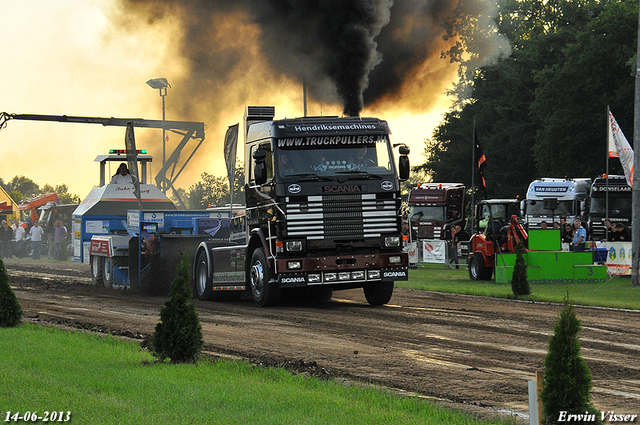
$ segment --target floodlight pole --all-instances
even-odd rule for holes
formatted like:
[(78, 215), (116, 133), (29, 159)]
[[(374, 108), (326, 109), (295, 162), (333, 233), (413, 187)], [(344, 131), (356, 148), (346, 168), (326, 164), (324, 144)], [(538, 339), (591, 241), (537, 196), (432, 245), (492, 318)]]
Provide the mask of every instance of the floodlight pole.
[[(159, 93), (162, 100), (162, 120), (165, 121), (166, 120), (165, 107), (165, 98), (167, 94), (167, 88), (171, 87), (166, 78), (155, 78), (147, 81), (147, 84), (151, 87), (159, 90)], [(163, 157), (162, 164), (164, 168), (166, 161), (166, 132), (164, 128), (162, 130), (162, 139)], [(161, 187), (161, 189), (165, 194), (167, 190), (167, 187), (165, 186)]]
[[(640, 285), (639, 271), (640, 251), (640, 176), (638, 172), (633, 172), (632, 201), (632, 264), (631, 268), (632, 286), (636, 287)], [(637, 57), (635, 83), (634, 128), (634, 169), (639, 171), (640, 163), (640, 38), (637, 45)], [(640, 35), (640, 12), (639, 15), (639, 20), (638, 35)]]

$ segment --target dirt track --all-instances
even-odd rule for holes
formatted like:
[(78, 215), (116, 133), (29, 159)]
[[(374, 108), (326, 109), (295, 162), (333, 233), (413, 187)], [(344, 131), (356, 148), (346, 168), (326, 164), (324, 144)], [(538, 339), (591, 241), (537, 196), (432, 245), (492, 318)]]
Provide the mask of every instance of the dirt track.
[[(367, 305), (361, 290), (335, 292), (331, 302), (316, 303), (294, 300), (274, 308), (259, 308), (249, 301), (221, 303), (195, 302), (203, 328), (206, 351), (242, 357), (266, 364), (287, 364), (292, 368), (318, 375), (342, 377), (376, 383), (441, 399), (443, 403), (484, 416), (500, 410), (528, 415), (527, 381), (533, 379), (536, 370), (543, 370), (548, 341), (561, 306), (396, 289), (390, 305), (374, 308)], [(165, 297), (136, 296), (124, 291), (108, 290), (90, 285), (88, 266), (74, 263), (40, 264), (13, 259), (5, 261), (11, 283), (28, 320), (118, 334), (142, 340), (152, 333)], [(582, 323), (581, 342), (583, 353), (593, 377), (592, 399), (598, 409), (633, 414), (640, 414), (640, 312), (619, 310), (576, 307)]]

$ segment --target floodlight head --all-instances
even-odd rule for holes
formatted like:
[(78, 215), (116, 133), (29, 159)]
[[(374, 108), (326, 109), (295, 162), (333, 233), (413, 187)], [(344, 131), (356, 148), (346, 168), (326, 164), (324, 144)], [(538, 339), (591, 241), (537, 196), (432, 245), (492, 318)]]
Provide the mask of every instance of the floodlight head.
[(155, 89), (162, 89), (164, 88), (171, 87), (166, 78), (154, 78), (156, 79), (151, 79), (146, 82), (149, 86)]

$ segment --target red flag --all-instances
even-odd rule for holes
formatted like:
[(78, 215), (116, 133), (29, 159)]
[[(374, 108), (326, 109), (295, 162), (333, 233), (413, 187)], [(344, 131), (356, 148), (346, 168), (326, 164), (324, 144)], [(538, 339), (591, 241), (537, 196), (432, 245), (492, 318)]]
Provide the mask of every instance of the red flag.
[(486, 165), (486, 158), (484, 154), (481, 146), (478, 140), (476, 131), (474, 126), (473, 138), (474, 144), (475, 157), (481, 180), (481, 184), (480, 188), (484, 197), (487, 198), (487, 189), (486, 182), (484, 174), (484, 169)]

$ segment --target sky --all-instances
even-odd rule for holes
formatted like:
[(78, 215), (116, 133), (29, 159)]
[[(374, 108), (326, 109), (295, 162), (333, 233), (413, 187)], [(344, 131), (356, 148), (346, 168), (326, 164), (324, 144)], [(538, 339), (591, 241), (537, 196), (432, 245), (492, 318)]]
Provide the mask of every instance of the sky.
[[(188, 54), (184, 51), (185, 41), (196, 28), (186, 28), (178, 13), (156, 13), (150, 9), (131, 11), (114, 0), (0, 0), (0, 38), (4, 41), (0, 61), (0, 112), (23, 114), (69, 115), (99, 117), (162, 119), (160, 94), (145, 83), (152, 78), (166, 78), (171, 85), (166, 96), (166, 119), (205, 122), (206, 140), (175, 183), (177, 187), (187, 189), (199, 180), (203, 172), (219, 176), (226, 175), (221, 147), (227, 126), (240, 122), (246, 105), (275, 105), (277, 118), (301, 116), (303, 112), (302, 86), (294, 77), (274, 68), (273, 61), (261, 57), (260, 47), (251, 41), (259, 34), (257, 28), (244, 20), (217, 22), (217, 28), (225, 37), (216, 39), (215, 55), (224, 48), (246, 50), (251, 60), (234, 54), (217, 61), (214, 54), (196, 68), (194, 57), (202, 59), (202, 53)], [(124, 128), (87, 124), (10, 120), (0, 132), (0, 176), (6, 183), (16, 176), (26, 176), (41, 186), (67, 184), (70, 192), (84, 198), (99, 181), (99, 167), (95, 158), (113, 148), (124, 148)], [(376, 116), (390, 122), (393, 142), (403, 142), (410, 146), (412, 166), (423, 162), (424, 139), (430, 137), (451, 104), (445, 90), (451, 89), (456, 79), (456, 68), (445, 59), (432, 60), (429, 67), (414, 73), (415, 82), (430, 95), (418, 100), (411, 94), (412, 88), (400, 88), (390, 101), (378, 101), (362, 110), (360, 116)], [(158, 129), (136, 129), (137, 148), (148, 150), (154, 157), (151, 174), (155, 176), (162, 163), (162, 132)], [(317, 98), (309, 99), (309, 115), (341, 115), (344, 110), (339, 103)], [(226, 59), (234, 68), (221, 77), (222, 84), (213, 84), (216, 74), (202, 76), (209, 68), (217, 70)], [(170, 136), (167, 146), (168, 156), (182, 137)], [(430, 80), (427, 73), (437, 73), (438, 77)], [(235, 62), (245, 65), (241, 74)], [(229, 11), (229, 16), (240, 15), (238, 11)], [(114, 163), (109, 172), (113, 174), (118, 164)], [(194, 147), (186, 147), (184, 158)], [(201, 39), (198, 48), (207, 50)], [(402, 92), (406, 94), (407, 104), (403, 104)]]

